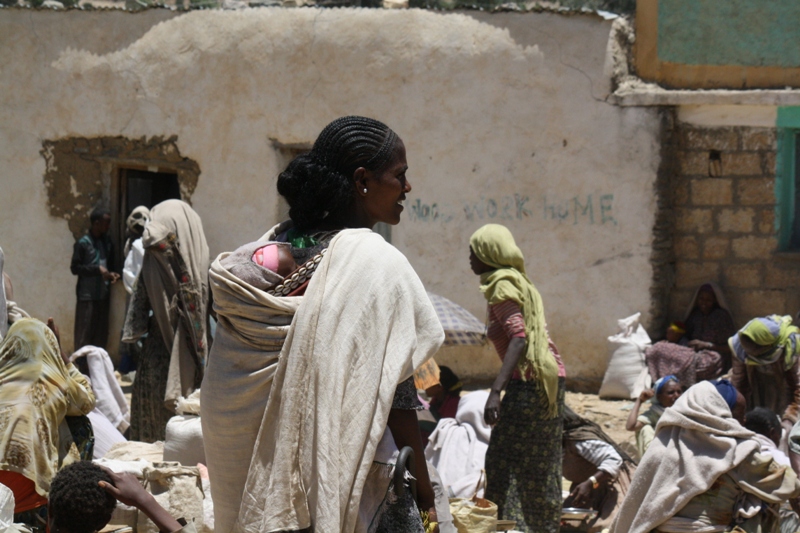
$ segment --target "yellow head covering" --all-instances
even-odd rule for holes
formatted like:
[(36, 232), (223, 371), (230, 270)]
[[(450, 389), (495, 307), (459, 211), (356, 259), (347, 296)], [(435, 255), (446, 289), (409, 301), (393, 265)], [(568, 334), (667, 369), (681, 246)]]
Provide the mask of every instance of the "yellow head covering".
[(86, 414), (94, 408), (95, 400), (90, 385), (74, 366), (65, 364), (61, 357), (56, 338), (47, 326), (38, 320), (27, 318), (14, 322), (0, 345), (0, 451), (0, 469), (20, 473), (35, 483), (37, 494), (47, 496), (52, 478), (60, 467), (73, 460), (80, 460), (78, 455), (61, 458), (58, 451), (62, 445), (59, 428), (66, 415), (74, 416)]
[(487, 265), (496, 269), (481, 275), (481, 289), (490, 306), (508, 300), (516, 302), (522, 310), (525, 323), (527, 346), (525, 356), (520, 359), (518, 366), (524, 380), (529, 369), (533, 371), (535, 378), (542, 386), (548, 398), (550, 419), (557, 416), (558, 366), (549, 349), (543, 305), (540, 295), (526, 274), (523, 254), (516, 244), (510, 231), (504, 226), (496, 224), (487, 224), (476, 231), (470, 239), (470, 246), (478, 258)]

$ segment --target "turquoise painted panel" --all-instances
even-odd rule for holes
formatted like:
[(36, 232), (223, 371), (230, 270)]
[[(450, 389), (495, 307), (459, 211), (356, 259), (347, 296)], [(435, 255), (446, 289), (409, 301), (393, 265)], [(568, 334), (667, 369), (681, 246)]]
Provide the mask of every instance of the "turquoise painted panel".
[(791, 107), (778, 107), (776, 124), (778, 136), (777, 141), (776, 176), (775, 188), (776, 202), (776, 229), (778, 233), (779, 249), (785, 251), (791, 249), (792, 231), (797, 214), (796, 195), (796, 139), (800, 131), (800, 105)]
[(658, 56), (660, 61), (691, 65), (772, 66), (787, 68), (800, 66), (800, 0), (658, 0)]
[(776, 126), (779, 128), (800, 128), (800, 106), (791, 106), (787, 107), (779, 107), (777, 111), (777, 117)]

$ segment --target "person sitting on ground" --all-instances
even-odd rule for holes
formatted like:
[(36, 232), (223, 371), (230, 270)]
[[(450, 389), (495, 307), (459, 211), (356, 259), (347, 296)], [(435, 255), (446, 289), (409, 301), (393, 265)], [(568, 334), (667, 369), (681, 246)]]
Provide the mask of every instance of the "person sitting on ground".
[(736, 525), (738, 531), (775, 531), (777, 518), (776, 509), (781, 502), (800, 496), (800, 483), (792, 470), (778, 464), (772, 456), (764, 455), (754, 433), (744, 428), (745, 398), (726, 380), (700, 382), (688, 389), (660, 419), (656, 436), (634, 475), (627, 497), (610, 529), (611, 533), (637, 533), (685, 531), (729, 531)]
[(446, 366), (440, 366), (440, 383), (425, 390), (430, 399), (430, 410), (438, 422), (442, 418), (454, 418), (458, 410), (461, 393), (463, 387), (462, 383), (452, 370)]
[(563, 476), (572, 483), (570, 493), (562, 506), (597, 510), (599, 514), (590, 524), (589, 532), (596, 532), (607, 528), (615, 516), (628, 491), (631, 479), (636, 469), (636, 464), (597, 424), (576, 414), (569, 406), (565, 406), (563, 421)]
[(726, 340), (737, 330), (723, 293), (717, 284), (712, 282), (707, 282), (699, 287), (690, 305), (684, 320), (686, 327), (686, 336), (688, 340), (688, 345), (699, 352), (706, 351), (715, 352), (720, 355), (721, 363), (721, 373), (727, 372), (731, 367), (731, 351)]
[(759, 407), (767, 407), (781, 416), (782, 424), (788, 434), (800, 416), (800, 332), (800, 328), (793, 325), (791, 316), (771, 315), (750, 320), (743, 328), (728, 340), (733, 354), (733, 362), (731, 382), (745, 397), (748, 409)]
[(769, 409), (761, 407), (758, 407), (746, 413), (744, 427), (749, 430), (755, 433), (754, 438), (761, 444), (761, 453), (767, 455), (771, 455), (778, 464), (791, 467), (789, 457), (778, 448), (782, 434), (782, 427), (779, 419), (775, 412)]
[(95, 533), (103, 529), (111, 519), (117, 501), (137, 508), (149, 518), (161, 532), (178, 533), (195, 533), (195, 526), (182, 519), (177, 520), (161, 507), (152, 495), (145, 490), (137, 479), (132, 474), (118, 474), (88, 461), (82, 461), (63, 468), (53, 479), (48, 506), (49, 514), (49, 533)]
[(0, 482), (12, 489), (15, 497), (15, 521), (27, 523), (33, 526), (41, 524), (40, 518), (46, 511), (46, 504), (51, 482), (60, 466), (92, 457), (92, 443), (91, 424), (85, 416), (95, 407), (95, 398), (88, 382), (62, 352), (56, 326), (50, 318), (48, 326), (36, 319), (27, 318), (14, 322), (0, 345), (0, 446)]
[(456, 415), (452, 418), (444, 418), (440, 419), (425, 449), (425, 459), (438, 470), (444, 486), (449, 488), (450, 497), (459, 497), (470, 498), (474, 495), (481, 473), (485, 467), (485, 458), (491, 435), (492, 428), (484, 420), (484, 408), (489, 395), (487, 391), (474, 391), (461, 398)]
[[(681, 383), (673, 374), (662, 378), (655, 383), (652, 389), (645, 389), (637, 399), (629, 415), (626, 425), (627, 430), (636, 432), (637, 449), (641, 458), (654, 438), (656, 426), (665, 409), (671, 407), (680, 396), (682, 392)], [(640, 415), (641, 403), (651, 399), (651, 407)]]
[(674, 375), (684, 387), (689, 387), (699, 381), (716, 378), (720, 375), (722, 368), (722, 357), (719, 352), (705, 349), (699, 349), (699, 344), (692, 340), (688, 340), (687, 326), (681, 322), (672, 322), (666, 332), (665, 340), (658, 342), (645, 349), (646, 361), (650, 375), (654, 382), (668, 375)]

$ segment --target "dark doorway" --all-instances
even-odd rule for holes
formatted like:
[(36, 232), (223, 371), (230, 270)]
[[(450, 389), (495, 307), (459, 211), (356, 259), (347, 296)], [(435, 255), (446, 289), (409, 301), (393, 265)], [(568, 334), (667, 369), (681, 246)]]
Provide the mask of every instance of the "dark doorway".
[(121, 260), (118, 264), (125, 262), (122, 256), (122, 243), (124, 243), (127, 232), (126, 221), (133, 209), (142, 205), (151, 208), (161, 202), (170, 199), (181, 199), (180, 187), (177, 172), (158, 172), (129, 168), (119, 168), (120, 199), (119, 206), (119, 235), (123, 238), (119, 240), (120, 244), (117, 248)]
[(177, 173), (153, 172), (134, 169), (120, 169), (125, 201), (124, 206), (123, 221), (135, 207), (143, 205), (149, 208), (167, 199), (181, 199)]

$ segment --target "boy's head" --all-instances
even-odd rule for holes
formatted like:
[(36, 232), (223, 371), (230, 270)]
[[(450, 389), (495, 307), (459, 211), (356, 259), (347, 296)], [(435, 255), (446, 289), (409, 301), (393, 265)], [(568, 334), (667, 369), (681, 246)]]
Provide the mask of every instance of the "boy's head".
[(113, 485), (110, 476), (98, 466), (90, 461), (81, 461), (67, 466), (60, 470), (52, 481), (49, 496), (49, 527), (51, 533), (93, 533), (103, 528), (109, 521), (116, 506), (116, 499), (98, 484), (101, 480)]
[(745, 428), (756, 433), (764, 436), (768, 438), (778, 445), (782, 434), (782, 427), (776, 413), (767, 408), (758, 407), (746, 413), (745, 418)]

